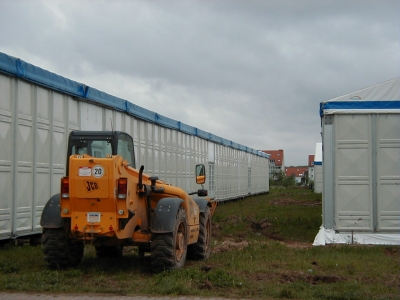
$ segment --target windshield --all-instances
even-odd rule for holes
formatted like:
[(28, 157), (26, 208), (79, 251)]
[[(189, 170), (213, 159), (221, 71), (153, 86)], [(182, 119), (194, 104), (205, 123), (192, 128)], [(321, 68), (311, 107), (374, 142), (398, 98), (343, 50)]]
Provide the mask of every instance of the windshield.
[(103, 140), (79, 140), (81, 141), (77, 141), (77, 143), (73, 145), (71, 150), (72, 150), (71, 154), (81, 155), (86, 154), (87, 154), (94, 157), (100, 158), (104, 158), (108, 155), (112, 155), (112, 149), (111, 144), (109, 141)]
[(105, 158), (109, 155), (119, 155), (123, 157), (130, 165), (134, 166), (134, 150), (133, 141), (131, 137), (127, 134), (120, 132), (113, 137), (109, 136), (80, 136), (71, 140), (71, 150), (70, 155), (82, 155), (86, 154), (94, 157), (101, 158)]

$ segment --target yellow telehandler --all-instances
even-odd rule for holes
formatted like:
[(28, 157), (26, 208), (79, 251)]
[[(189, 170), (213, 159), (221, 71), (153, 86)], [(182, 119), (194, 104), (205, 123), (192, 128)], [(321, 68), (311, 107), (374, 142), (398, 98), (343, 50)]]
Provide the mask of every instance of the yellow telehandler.
[(143, 173), (144, 167), (135, 168), (134, 146), (132, 137), (127, 133), (119, 131), (72, 131), (69, 136), (66, 176), (61, 179), (60, 193), (52, 196), (44, 207), (40, 223), (43, 229), (42, 236), (42, 248), (45, 260), (51, 267), (64, 267), (76, 265), (81, 261), (85, 244), (89, 243), (95, 246), (97, 257), (120, 256), (124, 246), (137, 246), (141, 256), (150, 251), (152, 271), (158, 272), (180, 268), (184, 266), (186, 258), (205, 259), (210, 255), (211, 245), (211, 218), (217, 203), (207, 197), (207, 190), (202, 189), (206, 179), (205, 166), (201, 164), (195, 166), (196, 183), (201, 185), (201, 189), (189, 194), (183, 190)]

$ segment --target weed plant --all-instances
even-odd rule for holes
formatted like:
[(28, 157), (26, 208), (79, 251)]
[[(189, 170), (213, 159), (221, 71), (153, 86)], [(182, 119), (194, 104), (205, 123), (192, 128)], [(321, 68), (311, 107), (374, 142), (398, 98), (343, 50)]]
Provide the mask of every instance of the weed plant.
[(106, 293), (117, 295), (182, 296), (266, 299), (327, 299), (331, 300), (348, 299), (399, 299), (400, 275), (399, 258), (399, 246), (387, 246), (335, 245), (314, 248), (312, 244), (321, 224), (321, 195), (302, 188), (278, 188), (271, 188), (270, 194), (255, 196), (219, 205), (213, 217), (213, 251), (209, 259), (202, 261), (187, 261), (184, 269), (154, 274), (150, 272), (150, 256), (140, 257), (136, 247), (125, 247), (123, 256), (119, 258), (96, 258), (94, 247), (87, 244), (82, 262), (77, 267), (60, 270), (49, 269), (44, 262), (40, 246), (13, 246), (7, 243), (0, 247), (0, 291), (14, 291), (52, 293)]

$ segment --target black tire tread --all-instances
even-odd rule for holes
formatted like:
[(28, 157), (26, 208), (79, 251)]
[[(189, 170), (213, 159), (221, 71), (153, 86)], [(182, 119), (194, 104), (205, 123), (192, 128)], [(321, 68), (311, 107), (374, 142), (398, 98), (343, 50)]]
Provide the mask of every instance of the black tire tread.
[[(188, 258), (195, 260), (207, 259), (211, 252), (211, 228), (210, 229), (210, 234), (206, 237), (205, 233), (206, 229), (207, 220), (209, 219), (211, 227), (211, 216), (210, 208), (207, 207), (206, 211), (200, 213), (199, 220), (200, 227), (199, 236), (197, 243), (192, 244), (188, 246)], [(205, 239), (208, 238), (208, 241)], [(208, 244), (208, 249), (207, 247)]]
[(42, 250), (44, 254), (44, 259), (50, 267), (57, 268), (63, 268), (69, 266), (73, 266), (77, 265), (81, 261), (83, 254), (84, 250), (84, 246), (83, 242), (79, 241), (74, 241), (68, 238), (67, 231), (63, 228), (43, 228), (42, 241)]
[[(157, 234), (153, 234), (151, 245), (151, 263), (153, 272), (158, 273), (162, 272), (166, 270), (171, 270), (181, 268), (184, 264), (186, 256), (178, 263), (175, 259), (175, 235), (177, 230), (178, 224), (175, 224), (175, 228), (174, 232)], [(184, 220), (185, 224), (187, 230), (187, 222), (185, 210), (182, 208), (180, 208), (177, 215), (176, 223), (180, 222), (180, 220)], [(186, 245), (187, 243), (187, 232), (186, 233)]]

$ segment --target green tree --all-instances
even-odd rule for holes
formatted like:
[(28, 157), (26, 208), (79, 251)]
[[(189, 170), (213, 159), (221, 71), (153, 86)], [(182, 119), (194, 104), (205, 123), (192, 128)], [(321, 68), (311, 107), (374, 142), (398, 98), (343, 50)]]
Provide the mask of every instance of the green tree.
[(282, 186), (286, 187), (293, 186), (295, 185), (295, 181), (294, 177), (290, 176), (291, 177), (287, 177), (283, 171), (274, 171), (272, 177), (271, 179), (270, 177), (270, 185)]

